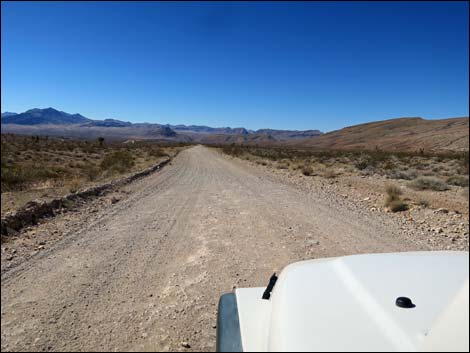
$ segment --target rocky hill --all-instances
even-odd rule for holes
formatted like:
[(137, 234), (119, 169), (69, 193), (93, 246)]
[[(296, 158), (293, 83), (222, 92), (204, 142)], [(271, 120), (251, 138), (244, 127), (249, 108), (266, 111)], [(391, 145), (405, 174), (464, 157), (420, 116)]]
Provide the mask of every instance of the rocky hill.
[(53, 124), (59, 125), (80, 124), (90, 122), (91, 120), (79, 114), (71, 114), (60, 111), (53, 108), (39, 109), (31, 109), (25, 112), (19, 114), (6, 112), (7, 113), (2, 113), (2, 124), (32, 125)]
[(418, 117), (414, 118), (401, 118), (374, 122), (347, 127), (317, 137), (300, 140), (291, 144), (322, 149), (366, 149), (370, 150), (377, 148), (385, 150), (469, 150), (469, 117), (430, 120)]

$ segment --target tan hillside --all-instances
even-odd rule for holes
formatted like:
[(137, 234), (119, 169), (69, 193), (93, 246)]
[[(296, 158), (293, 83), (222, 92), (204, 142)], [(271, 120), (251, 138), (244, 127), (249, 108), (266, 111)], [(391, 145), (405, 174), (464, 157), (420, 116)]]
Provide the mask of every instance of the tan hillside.
[(422, 148), (426, 150), (469, 150), (469, 117), (463, 118), (455, 118), (436, 120), (428, 120), (421, 118), (401, 118), (369, 123), (348, 127), (316, 137), (297, 141), (297, 145), (326, 149), (372, 149), (379, 148), (385, 150), (417, 150)]

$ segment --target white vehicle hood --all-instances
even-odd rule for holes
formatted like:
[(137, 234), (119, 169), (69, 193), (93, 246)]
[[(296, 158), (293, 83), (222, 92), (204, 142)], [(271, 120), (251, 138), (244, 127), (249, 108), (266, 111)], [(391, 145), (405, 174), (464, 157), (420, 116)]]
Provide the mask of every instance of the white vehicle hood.
[[(269, 301), (259, 299), (260, 289), (241, 289), (236, 291), (240, 320), (240, 327), (244, 350), (293, 351), (409, 351), (432, 350), (439, 342), (450, 350), (468, 350), (468, 276), (469, 260), (467, 252), (422, 252), (408, 253), (361, 255), (301, 262), (286, 267), (280, 276)], [(400, 308), (395, 304), (397, 297), (409, 297), (416, 306), (412, 308)], [(462, 330), (466, 330), (466, 341), (452, 339), (452, 332), (456, 338)], [(467, 314), (453, 315), (459, 306)], [(453, 302), (454, 310), (447, 309)], [(256, 300), (252, 297), (256, 291)]]

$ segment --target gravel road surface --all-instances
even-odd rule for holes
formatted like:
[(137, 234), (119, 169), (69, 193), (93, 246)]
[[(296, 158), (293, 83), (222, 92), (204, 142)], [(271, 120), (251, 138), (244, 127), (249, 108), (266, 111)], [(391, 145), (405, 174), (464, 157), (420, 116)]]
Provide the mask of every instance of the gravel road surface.
[(265, 172), (232, 159), (206, 147), (198, 146), (183, 151), (163, 170), (132, 184), (128, 198), (99, 211), (100, 217), (29, 260), (2, 275), (1, 289), (1, 351), (33, 350), (128, 351), (183, 350), (190, 351), (215, 350), (216, 310), (219, 296), (237, 286), (265, 286), (272, 274), (292, 262), (305, 259), (362, 253), (419, 250), (425, 247), (406, 238), (395, 223), (381, 215), (364, 215), (335, 201), (334, 195), (312, 195), (272, 178)]

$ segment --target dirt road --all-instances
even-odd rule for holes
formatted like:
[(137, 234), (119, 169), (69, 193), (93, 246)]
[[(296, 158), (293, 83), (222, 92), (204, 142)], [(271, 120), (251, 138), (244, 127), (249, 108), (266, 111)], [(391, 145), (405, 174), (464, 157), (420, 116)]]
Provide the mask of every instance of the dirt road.
[[(128, 198), (106, 209), (100, 210), (101, 217), (25, 263), (3, 274), (1, 285), (1, 351), (24, 350), (213, 350), (215, 343), (216, 306), (219, 296), (237, 286), (265, 286), (271, 274), (295, 260), (369, 252), (416, 250), (422, 247), (410, 242), (401, 235), (398, 226), (380, 215), (364, 216), (322, 195), (316, 197), (277, 181), (265, 173), (207, 148), (199, 146), (184, 151), (168, 166), (161, 171), (133, 184)], [(182, 347), (185, 341), (190, 347)]]

